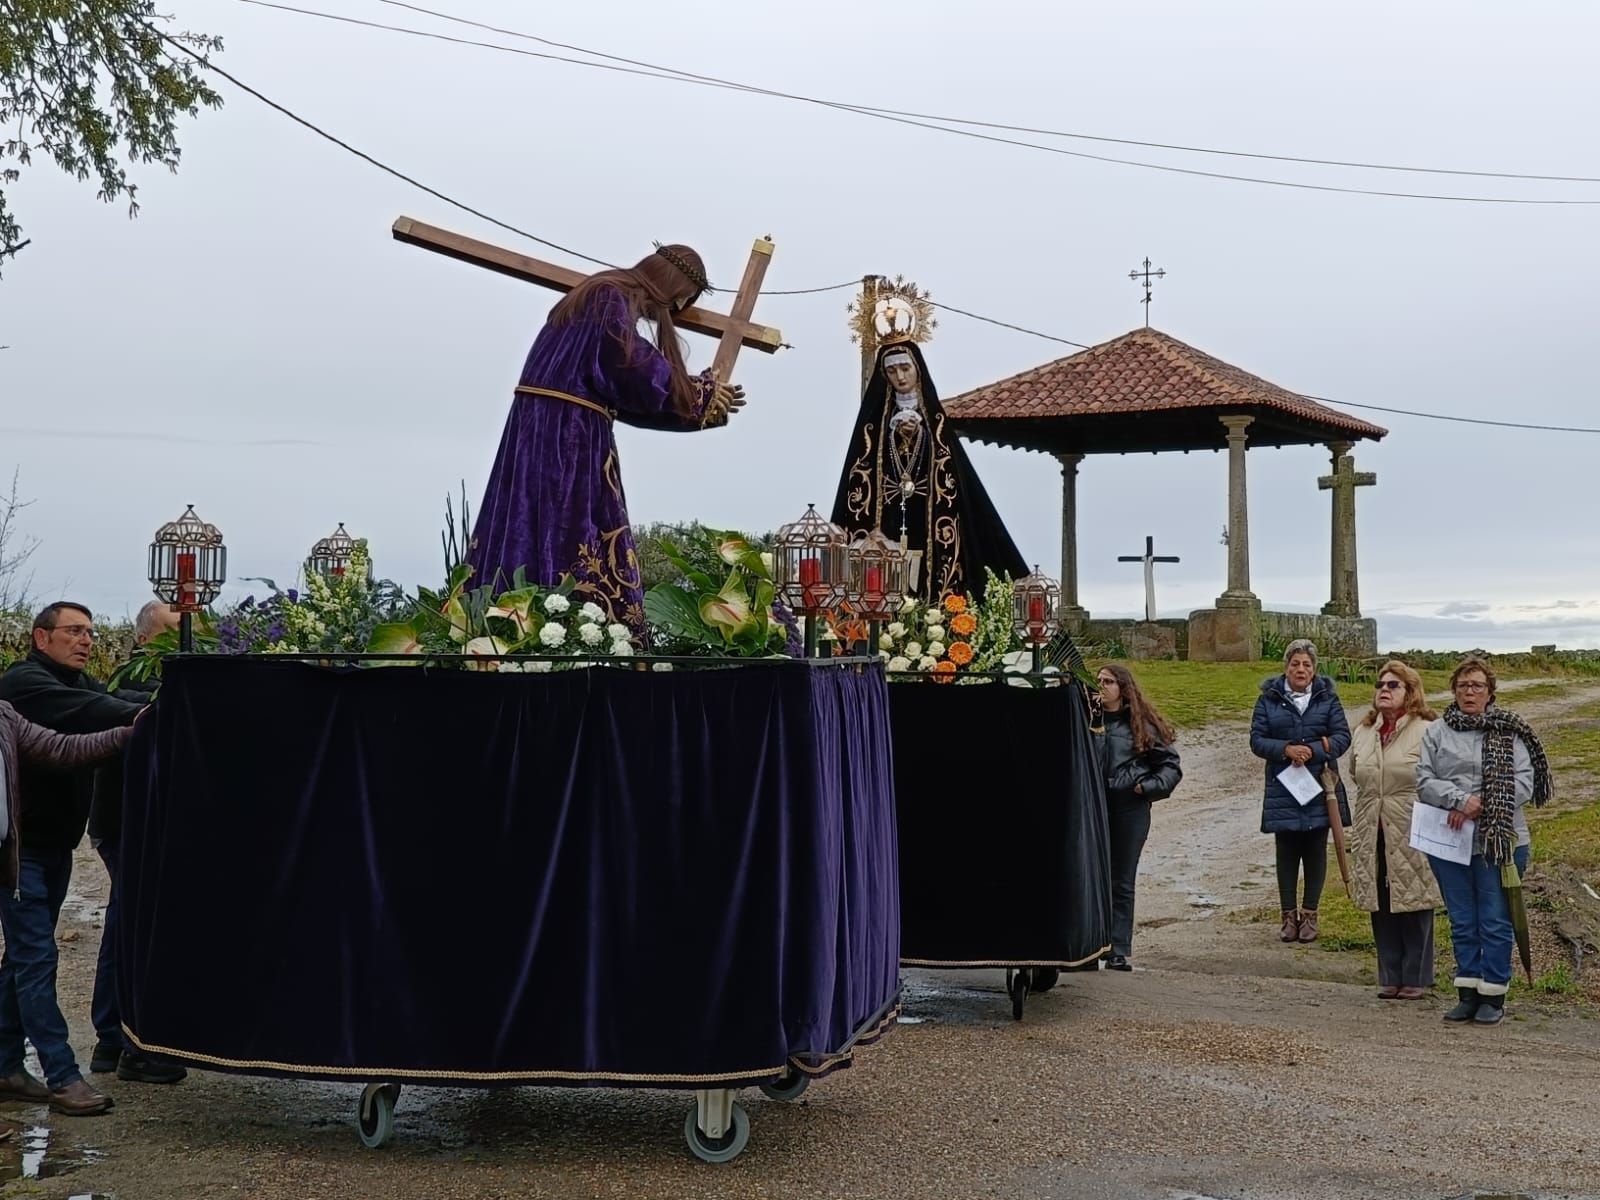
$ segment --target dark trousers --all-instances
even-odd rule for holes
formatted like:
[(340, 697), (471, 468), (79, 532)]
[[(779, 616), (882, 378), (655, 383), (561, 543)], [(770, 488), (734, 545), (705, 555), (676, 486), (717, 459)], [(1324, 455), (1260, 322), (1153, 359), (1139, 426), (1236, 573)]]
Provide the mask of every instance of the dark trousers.
[[(1319, 830), (1276, 832), (1276, 868), (1281, 910), (1286, 911), (1299, 908), (1314, 910), (1318, 908), (1327, 873), (1327, 847), (1330, 831), (1324, 827)], [(1305, 879), (1303, 904), (1297, 903), (1296, 894), (1302, 866)]]
[(1378, 983), (1386, 987), (1431, 987), (1435, 979), (1434, 914), (1432, 909), (1397, 913), (1391, 912), (1385, 837), (1380, 825), (1377, 842), (1377, 883), (1379, 907), (1371, 916), (1378, 961)]
[(1113, 800), (1108, 807), (1112, 906), (1112, 954), (1131, 955), (1134, 923), (1135, 888), (1138, 865), (1151, 825), (1151, 801)]
[(56, 1091), (81, 1078), (56, 995), (58, 952), (55, 928), (71, 877), (72, 852), (22, 849), (16, 892), (0, 890), (0, 928), (6, 942), (0, 964), (0, 1076), (10, 1076), (24, 1068), (24, 1038), (35, 1046), (48, 1086)]
[(110, 891), (103, 919), (103, 927), (91, 1003), (91, 1017), (100, 1045), (120, 1050), (125, 1048), (118, 1005), (117, 956), (116, 949), (120, 902), (117, 878), (119, 869), (119, 844), (114, 841), (102, 841), (95, 846), (110, 879)]

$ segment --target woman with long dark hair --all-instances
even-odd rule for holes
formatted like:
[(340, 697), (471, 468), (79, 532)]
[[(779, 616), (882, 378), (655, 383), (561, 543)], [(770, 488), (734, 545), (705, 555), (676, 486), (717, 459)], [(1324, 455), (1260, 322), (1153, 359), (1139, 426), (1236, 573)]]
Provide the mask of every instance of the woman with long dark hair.
[[(552, 585), (571, 574), (581, 597), (599, 604), (616, 620), (643, 632), (642, 585), (622, 485), (613, 426), (615, 420), (646, 429), (691, 431), (720, 426), (744, 403), (742, 388), (717, 382), (709, 372), (689, 376), (673, 318), (710, 289), (700, 255), (687, 246), (666, 244), (631, 268), (604, 271), (586, 279), (555, 306), (527, 357), (466, 557), (474, 569), (472, 584), (506, 588), (520, 566), (531, 584)], [(639, 332), (641, 320), (655, 327), (654, 344)]]
[(1131, 962), (1136, 878), (1139, 860), (1150, 829), (1152, 802), (1170, 796), (1182, 778), (1179, 755), (1173, 747), (1174, 729), (1144, 694), (1129, 670), (1118, 663), (1100, 667), (1097, 678), (1100, 708), (1104, 717), (1104, 733), (1098, 743), (1105, 782), (1109, 828), (1113, 917), (1111, 949), (1107, 969), (1131, 971)]

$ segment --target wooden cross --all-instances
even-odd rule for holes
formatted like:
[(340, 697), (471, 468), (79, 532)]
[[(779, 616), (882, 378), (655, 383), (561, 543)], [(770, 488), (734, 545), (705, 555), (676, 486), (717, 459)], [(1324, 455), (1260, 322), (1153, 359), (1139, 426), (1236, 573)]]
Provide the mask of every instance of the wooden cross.
[(1146, 600), (1146, 620), (1153, 623), (1156, 619), (1156, 606), (1154, 584), (1154, 564), (1158, 562), (1175, 563), (1181, 560), (1175, 556), (1155, 556), (1153, 548), (1153, 536), (1147, 536), (1145, 552), (1142, 556), (1119, 556), (1118, 562), (1134, 562), (1143, 563)]
[(1135, 270), (1129, 272), (1129, 278), (1138, 281), (1142, 279), (1144, 288), (1143, 303), (1145, 307), (1145, 327), (1149, 328), (1149, 308), (1152, 298), (1152, 280), (1156, 278), (1164, 278), (1166, 273), (1164, 269), (1151, 270), (1151, 261), (1148, 257), (1143, 261), (1143, 271)]
[[(720, 340), (712, 368), (721, 382), (729, 382), (742, 345), (771, 355), (784, 345), (780, 330), (753, 323), (750, 319), (775, 247), (770, 237), (755, 241), (729, 315), (695, 306), (673, 315), (677, 326)], [(396, 240), (564, 293), (570, 291), (587, 277), (584, 273), (524, 255), (489, 243), (401, 216), (393, 223), (392, 232)]]

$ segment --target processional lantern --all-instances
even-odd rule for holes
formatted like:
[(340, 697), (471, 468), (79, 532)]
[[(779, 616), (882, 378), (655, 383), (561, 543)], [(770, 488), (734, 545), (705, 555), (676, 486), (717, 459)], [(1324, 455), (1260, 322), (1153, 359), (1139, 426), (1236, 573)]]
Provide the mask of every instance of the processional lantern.
[(781, 527), (774, 542), (774, 580), (776, 593), (790, 609), (805, 619), (805, 652), (808, 658), (817, 654), (817, 617), (843, 603), (846, 594), (847, 536), (843, 529), (821, 517), (812, 504), (800, 520)]
[(1060, 599), (1060, 587), (1056, 580), (1041, 573), (1036, 564), (1033, 573), (1014, 583), (1013, 618), (1015, 631), (1021, 640), (1032, 648), (1034, 672), (1040, 671), (1043, 648), (1056, 636), (1060, 628), (1058, 614)]
[(348, 534), (341, 521), (334, 532), (315, 543), (306, 561), (307, 574), (317, 574), (329, 579), (342, 578), (346, 573), (355, 549), (356, 540)]
[(876, 651), (881, 623), (892, 620), (897, 613), (910, 586), (910, 561), (905, 549), (876, 529), (857, 537), (848, 550), (845, 604), (868, 623), (869, 654)]
[(192, 616), (215, 600), (226, 580), (226, 549), (221, 532), (216, 527), (198, 518), (192, 503), (179, 518), (162, 526), (149, 546), (148, 577), (156, 595), (180, 614), (180, 648), (187, 653), (193, 649)]

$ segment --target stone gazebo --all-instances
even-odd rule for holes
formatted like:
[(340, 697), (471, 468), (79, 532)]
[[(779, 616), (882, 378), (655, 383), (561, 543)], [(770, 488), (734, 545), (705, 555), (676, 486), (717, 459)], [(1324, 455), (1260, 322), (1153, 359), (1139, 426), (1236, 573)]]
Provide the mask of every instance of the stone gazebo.
[[(1360, 618), (1357, 586), (1354, 487), (1375, 482), (1373, 475), (1355, 472), (1350, 451), (1356, 440), (1384, 438), (1384, 429), (1284, 389), (1204, 353), (1156, 329), (1140, 328), (1103, 344), (945, 401), (944, 407), (960, 435), (982, 442), (1052, 454), (1062, 465), (1062, 619), (1078, 631), (1089, 629), (1089, 615), (1079, 603), (1076, 536), (1078, 466), (1085, 455), (1228, 449), (1227, 586), (1212, 609), (1195, 611), (1177, 632), (1186, 636), (1188, 658), (1247, 662), (1260, 656), (1263, 629), (1282, 637), (1311, 636), (1333, 653), (1376, 654), (1376, 622)], [(1334, 469), (1318, 485), (1333, 492), (1330, 598), (1321, 615), (1265, 613), (1250, 586), (1246, 446), (1327, 445)]]

